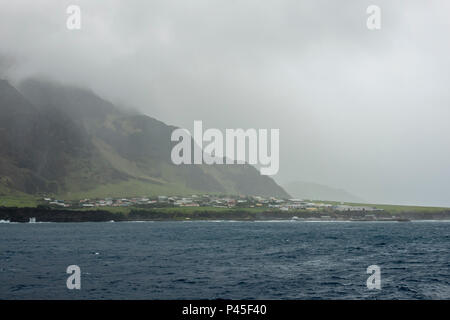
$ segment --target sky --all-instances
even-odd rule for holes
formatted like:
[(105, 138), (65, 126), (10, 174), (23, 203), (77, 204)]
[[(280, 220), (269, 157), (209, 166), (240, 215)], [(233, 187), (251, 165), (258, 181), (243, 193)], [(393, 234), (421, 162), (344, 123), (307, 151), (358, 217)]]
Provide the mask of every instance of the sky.
[[(280, 169), (274, 180), (282, 184), (294, 180), (308, 181), (344, 189), (370, 202), (450, 206), (450, 18), (450, 2), (446, 0), (345, 0), (198, 0), (116, 1), (69, 0), (11, 1), (0, 0), (0, 76), (16, 83), (28, 77), (40, 76), (64, 83), (89, 87), (104, 98), (124, 107), (136, 109), (169, 124), (192, 129), (194, 120), (202, 120), (205, 128), (280, 129)], [(366, 25), (368, 5), (378, 5), (381, 10), (381, 30), (369, 30)], [(78, 5), (81, 9), (81, 30), (67, 30), (68, 5)]]

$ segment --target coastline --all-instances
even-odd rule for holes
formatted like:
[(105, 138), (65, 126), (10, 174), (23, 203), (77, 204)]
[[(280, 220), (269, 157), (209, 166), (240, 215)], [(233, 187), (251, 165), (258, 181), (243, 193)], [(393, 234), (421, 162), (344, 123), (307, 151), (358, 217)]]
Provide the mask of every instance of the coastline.
[(0, 221), (9, 222), (29, 223), (34, 217), (36, 222), (135, 222), (158, 221), (271, 221), (336, 222), (399, 222), (422, 221), (441, 221), (450, 220), (450, 210), (445, 210), (441, 212), (397, 212), (393, 213), (385, 211), (369, 216), (363, 211), (344, 212), (332, 211), (325, 211), (312, 213), (302, 210), (294, 210), (287, 212), (272, 210), (253, 211), (242, 209), (233, 209), (216, 211), (200, 208), (194, 211), (172, 210), (150, 209), (132, 209), (128, 212), (116, 212), (105, 210), (76, 210), (45, 208), (46, 207), (30, 208), (0, 207)]

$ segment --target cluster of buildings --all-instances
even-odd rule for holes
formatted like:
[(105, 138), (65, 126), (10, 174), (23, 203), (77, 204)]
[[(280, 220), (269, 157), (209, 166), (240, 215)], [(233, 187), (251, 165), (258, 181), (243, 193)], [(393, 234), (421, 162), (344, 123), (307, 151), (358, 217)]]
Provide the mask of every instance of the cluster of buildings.
[(268, 203), (268, 201), (260, 197), (231, 197), (207, 195), (192, 195), (188, 197), (174, 196), (167, 196), (162, 195), (155, 197), (144, 197), (122, 198), (88, 199), (73, 201), (56, 200), (49, 198), (44, 198), (44, 200), (48, 205), (53, 206), (79, 208), (106, 207), (131, 207), (135, 206), (154, 207), (218, 207), (229, 208), (239, 206), (245, 207), (254, 206), (261, 206)]
[(50, 198), (44, 198), (48, 205), (52, 206), (78, 208), (118, 207), (151, 207), (155, 208), (172, 207), (208, 207), (231, 208), (239, 207), (248, 208), (256, 208), (261, 207), (274, 209), (284, 211), (294, 210), (321, 211), (327, 209), (343, 212), (350, 211), (377, 211), (382, 209), (366, 206), (354, 206), (343, 204), (334, 204), (323, 202), (312, 202), (299, 199), (280, 199), (273, 197), (247, 196), (217, 196), (204, 194), (206, 195), (192, 195), (188, 197), (162, 195), (155, 197), (112, 198), (98, 199), (85, 199), (74, 201), (55, 200)]
[(158, 201), (143, 197), (141, 198), (121, 198), (113, 199), (115, 198), (95, 199), (85, 199), (74, 201), (56, 200), (49, 198), (44, 198), (44, 200), (48, 205), (53, 206), (77, 208), (83, 208), (106, 207), (124, 207), (140, 205), (150, 205), (158, 202)]

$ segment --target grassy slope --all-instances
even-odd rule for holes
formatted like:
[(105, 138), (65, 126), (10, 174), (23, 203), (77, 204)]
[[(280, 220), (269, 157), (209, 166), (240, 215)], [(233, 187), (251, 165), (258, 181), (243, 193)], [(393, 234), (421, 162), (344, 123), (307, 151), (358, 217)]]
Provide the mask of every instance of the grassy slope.
[(10, 189), (5, 187), (0, 184), (0, 207), (4, 206), (5, 207), (35, 207), (42, 201), (37, 197), (25, 194), (18, 191), (14, 191)]
[(413, 212), (430, 212), (428, 213), (436, 212), (440, 212), (445, 210), (449, 210), (449, 208), (443, 207), (416, 206), (401, 205), (381, 204), (354, 203), (347, 202), (327, 201), (311, 200), (307, 200), (307, 201), (324, 203), (331, 204), (335, 205), (340, 204), (356, 206), (362, 206), (373, 207), (387, 211), (392, 213)]
[(446, 210), (448, 210), (448, 208), (441, 207), (437, 207), (415, 206), (395, 205), (373, 204), (369, 204), (365, 206), (372, 206), (392, 213), (413, 212), (425, 212), (429, 213), (436, 212), (440, 212)]
[(135, 179), (130, 179), (130, 180), (112, 184), (106, 184), (100, 185), (88, 191), (71, 192), (58, 196), (62, 199), (69, 200), (74, 200), (86, 198), (94, 199), (98, 199), (106, 197), (120, 198), (125, 197), (146, 196), (171, 195), (189, 195), (197, 193), (193, 190), (180, 185), (174, 184), (153, 184)]

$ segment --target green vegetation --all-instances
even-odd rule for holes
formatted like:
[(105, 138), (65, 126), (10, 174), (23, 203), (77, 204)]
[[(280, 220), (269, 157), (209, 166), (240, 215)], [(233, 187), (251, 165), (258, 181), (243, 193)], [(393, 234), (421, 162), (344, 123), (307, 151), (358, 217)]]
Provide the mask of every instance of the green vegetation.
[(0, 178), (0, 207), (16, 207), (20, 208), (27, 207), (35, 208), (38, 205), (42, 203), (42, 197), (40, 198), (36, 196), (30, 195), (8, 188), (4, 185), (1, 182), (4, 182), (4, 177)]
[(41, 200), (38, 198), (31, 196), (27, 195), (21, 196), (10, 196), (0, 195), (0, 207), (14, 207), (23, 208), (27, 207), (34, 208), (41, 204)]
[(436, 213), (448, 210), (450, 210), (450, 208), (444, 207), (419, 206), (402, 205), (382, 204), (359, 203), (353, 202), (328, 201), (316, 200), (304, 200), (306, 201), (322, 203), (336, 205), (340, 205), (340, 204), (352, 206), (360, 206), (373, 207), (378, 209), (382, 209), (393, 214), (398, 213), (412, 213), (416, 212), (427, 213)]
[(92, 189), (87, 191), (69, 192), (59, 195), (58, 197), (65, 200), (74, 200), (87, 198), (92, 199), (100, 199), (106, 197), (120, 198), (125, 197), (154, 196), (167, 194), (184, 195), (190, 195), (195, 193), (195, 190), (190, 189), (181, 185), (173, 183), (161, 184), (155, 184), (135, 179), (129, 179), (129, 180), (116, 183), (105, 184), (99, 185)]
[[(370, 206), (390, 212), (395, 214), (396, 213), (418, 212), (427, 213), (434, 213), (441, 212), (449, 209), (450, 208), (438, 207), (414, 206), (398, 205), (373, 204), (366, 204), (366, 206)], [(357, 204), (348, 204), (351, 205), (359, 205)]]

